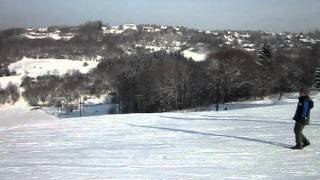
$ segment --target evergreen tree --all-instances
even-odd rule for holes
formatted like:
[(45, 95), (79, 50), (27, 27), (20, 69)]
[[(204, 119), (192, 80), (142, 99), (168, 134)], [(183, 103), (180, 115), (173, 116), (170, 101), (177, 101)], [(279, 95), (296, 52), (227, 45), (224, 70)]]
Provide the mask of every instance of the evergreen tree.
[(270, 44), (266, 43), (265, 42), (259, 51), (258, 54), (258, 64), (259, 64), (267, 68), (271, 68), (272, 62), (272, 55), (271, 48)]
[(318, 66), (315, 71), (315, 73), (314, 77), (315, 75), (314, 80), (314, 87), (318, 90), (320, 90), (320, 66)]
[(263, 98), (265, 94), (269, 94), (271, 92), (267, 92), (271, 89), (273, 89), (274, 84), (273, 77), (273, 65), (272, 54), (271, 45), (267, 43), (264, 43), (258, 53), (258, 57), (257, 62), (262, 68), (261, 73), (261, 81), (262, 79), (260, 90), (261, 88), (261, 97)]

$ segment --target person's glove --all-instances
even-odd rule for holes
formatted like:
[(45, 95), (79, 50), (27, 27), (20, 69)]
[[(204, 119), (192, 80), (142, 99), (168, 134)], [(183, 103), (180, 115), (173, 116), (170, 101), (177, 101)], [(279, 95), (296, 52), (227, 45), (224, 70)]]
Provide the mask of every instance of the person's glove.
[(303, 120), (306, 121), (310, 118), (307, 117), (302, 117)]

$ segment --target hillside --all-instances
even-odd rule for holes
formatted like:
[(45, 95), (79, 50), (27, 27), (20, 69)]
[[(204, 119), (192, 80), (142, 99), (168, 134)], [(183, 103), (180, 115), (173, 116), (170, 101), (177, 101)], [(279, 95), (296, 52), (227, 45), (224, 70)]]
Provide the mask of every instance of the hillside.
[(109, 94), (112, 98), (112, 104), (121, 104), (118, 109), (119, 113), (164, 112), (207, 106), (217, 102), (224, 103), (240, 100), (265, 97), (273, 93), (283, 93), (296, 91), (301, 87), (311, 87), (315, 85), (315, 69), (319, 65), (320, 49), (320, 34), (317, 30), (306, 33), (283, 32), (277, 33), (258, 31), (200, 30), (183, 27), (126, 24), (117, 26), (110, 26), (99, 21), (95, 21), (76, 26), (55, 26), (39, 28), (22, 28), (0, 31), (0, 106), (16, 103), (22, 97), (31, 105), (35, 106), (58, 107), (67, 114), (80, 108), (82, 102), (91, 97), (98, 98)]
[(197, 61), (203, 61), (208, 53), (217, 51), (222, 48), (235, 48), (242, 49), (251, 53), (256, 54), (264, 43), (270, 44), (274, 52), (280, 52), (285, 55), (292, 56), (298, 54), (300, 49), (308, 48), (312, 48), (320, 42), (320, 33), (316, 30), (308, 33), (290, 32), (282, 32), (278, 33), (259, 31), (213, 30), (200, 30), (183, 27), (178, 27), (155, 25), (145, 25), (125, 24), (117, 26), (110, 26), (99, 21), (95, 21), (76, 26), (55, 26), (39, 28), (27, 28), (11, 29), (0, 31), (0, 69), (7, 67), (10, 63), (18, 61), (25, 56), (30, 58), (73, 59), (93, 59), (100, 57), (110, 59), (124, 55), (129, 55), (143, 53), (148, 53), (162, 50), (169, 52), (183, 52), (187, 58), (191, 58)]
[(47, 115), (40, 111), (32, 111), (22, 108), (12, 108), (0, 110), (0, 179), (320, 179), (320, 151), (320, 112), (318, 107), (320, 96), (316, 94), (313, 98), (315, 102), (315, 107), (312, 112), (312, 124), (304, 129), (305, 134), (313, 144), (303, 150), (292, 150), (287, 147), (294, 145), (293, 123), (291, 119), (296, 106), (296, 99), (286, 99), (277, 104), (269, 104), (259, 107), (253, 107), (264, 102), (253, 102), (249, 108), (217, 112), (212, 111), (181, 113), (140, 114), (99, 116), (83, 118), (59, 119)]

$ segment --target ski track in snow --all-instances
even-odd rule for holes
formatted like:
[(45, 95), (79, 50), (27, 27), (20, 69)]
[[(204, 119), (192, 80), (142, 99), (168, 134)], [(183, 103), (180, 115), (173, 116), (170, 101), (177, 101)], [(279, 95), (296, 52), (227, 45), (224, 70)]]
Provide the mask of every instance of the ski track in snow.
[(311, 140), (312, 145), (303, 150), (292, 150), (287, 147), (294, 145), (293, 122), (291, 118), (295, 110), (296, 105), (291, 103), (274, 106), (251, 108), (217, 112), (164, 113), (160, 114), (138, 114), (99, 116), (82, 118), (58, 119), (47, 115), (40, 111), (31, 111), (21, 108), (16, 108), (0, 110), (0, 179), (320, 179), (320, 173), (320, 112), (317, 107), (319, 100), (315, 100), (315, 107), (312, 112), (312, 125), (305, 127), (304, 134)]

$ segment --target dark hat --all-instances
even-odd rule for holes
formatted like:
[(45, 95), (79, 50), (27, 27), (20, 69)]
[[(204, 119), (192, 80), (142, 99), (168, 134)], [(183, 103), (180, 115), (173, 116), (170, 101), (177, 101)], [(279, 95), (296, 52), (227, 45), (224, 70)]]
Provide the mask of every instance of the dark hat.
[(300, 88), (299, 92), (302, 93), (306, 94), (307, 95), (310, 93), (309, 88), (303, 87), (304, 88)]

